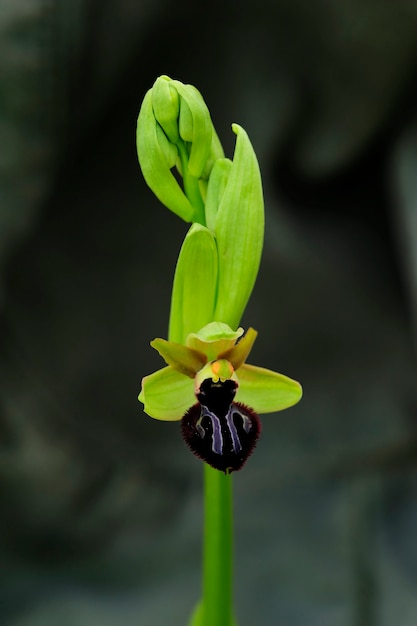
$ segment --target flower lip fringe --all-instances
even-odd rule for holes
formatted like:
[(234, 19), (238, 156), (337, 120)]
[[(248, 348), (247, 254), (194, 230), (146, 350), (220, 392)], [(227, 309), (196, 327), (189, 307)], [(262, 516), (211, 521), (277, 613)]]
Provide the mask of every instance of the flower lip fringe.
[(254, 410), (241, 403), (233, 401), (236, 393), (237, 383), (233, 380), (228, 380), (215, 382), (211, 379), (205, 379), (201, 385), (197, 398), (199, 402), (192, 406), (185, 414), (181, 421), (182, 436), (192, 452), (198, 457), (216, 469), (228, 473), (240, 470), (243, 466), (255, 447), (261, 432), (261, 422)]

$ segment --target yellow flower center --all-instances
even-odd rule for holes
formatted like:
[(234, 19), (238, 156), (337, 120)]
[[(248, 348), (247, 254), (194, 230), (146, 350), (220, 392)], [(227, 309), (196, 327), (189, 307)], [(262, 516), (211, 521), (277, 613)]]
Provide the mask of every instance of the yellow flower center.
[(219, 380), (223, 381), (232, 378), (234, 371), (232, 364), (228, 361), (224, 359), (216, 360), (210, 364), (212, 373), (211, 379), (212, 378), (214, 382), (218, 382)]
[(219, 359), (218, 360), (212, 361), (206, 364), (196, 375), (194, 381), (194, 389), (196, 394), (199, 392), (202, 382), (208, 379), (212, 379), (214, 383), (221, 382), (232, 379), (238, 384), (238, 379), (233, 366), (227, 359)]

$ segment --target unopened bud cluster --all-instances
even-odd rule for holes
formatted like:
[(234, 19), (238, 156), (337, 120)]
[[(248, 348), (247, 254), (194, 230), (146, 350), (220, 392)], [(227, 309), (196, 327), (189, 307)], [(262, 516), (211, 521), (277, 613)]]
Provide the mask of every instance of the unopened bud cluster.
[[(186, 337), (214, 320), (237, 328), (255, 283), (262, 251), (264, 227), (264, 211), (261, 176), (255, 153), (244, 129), (235, 123), (232, 128), (237, 137), (233, 160), (226, 159), (205, 102), (196, 88), (161, 75), (145, 96), (138, 119), (137, 130), (137, 146), (140, 165), (146, 182), (161, 202), (184, 220), (192, 223), (181, 250), (176, 269), (171, 307), (169, 338), (174, 341), (184, 342)], [(182, 185), (177, 181), (182, 176)]]

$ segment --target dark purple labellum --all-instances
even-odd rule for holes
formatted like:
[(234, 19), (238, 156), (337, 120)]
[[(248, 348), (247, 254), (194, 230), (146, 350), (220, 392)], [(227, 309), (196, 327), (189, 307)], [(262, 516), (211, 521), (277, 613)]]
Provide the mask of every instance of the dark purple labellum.
[(233, 402), (238, 384), (232, 380), (220, 381), (216, 383), (211, 379), (206, 379), (201, 384), (200, 391), (197, 395), (198, 403), (192, 406), (185, 414), (181, 422), (182, 435), (187, 444), (195, 455), (216, 469), (228, 473), (241, 469), (254, 448), (261, 432), (261, 422), (257, 414), (250, 408), (240, 403)]

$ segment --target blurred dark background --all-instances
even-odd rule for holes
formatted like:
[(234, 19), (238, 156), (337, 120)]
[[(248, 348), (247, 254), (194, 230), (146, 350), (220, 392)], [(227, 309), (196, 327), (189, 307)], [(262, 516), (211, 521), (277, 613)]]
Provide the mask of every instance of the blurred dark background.
[(143, 95), (161, 73), (196, 85), (204, 96), (229, 157), (233, 151), (232, 121), (243, 125), (251, 137), (263, 171), (267, 224), (265, 249), (258, 283), (242, 324), (261, 331), (250, 361), (285, 372), (303, 383), (304, 399), (296, 408), (263, 418), (263, 437), (254, 456), (235, 478), (236, 603), (240, 626), (415, 626), (417, 622), (417, 394), (415, 361), (417, 301), (417, 9), (416, 1), (352, 0), (269, 0), (207, 3), (134, 0), (4, 0), (0, 7), (0, 155), (0, 624), (6, 626), (132, 626), (185, 625), (199, 593), (202, 508), (202, 465), (185, 450), (177, 424), (158, 423), (146, 417), (136, 399), (141, 377), (162, 365), (148, 341), (166, 334), (174, 264), (187, 226), (157, 203), (141, 177), (135, 150), (135, 122)]

